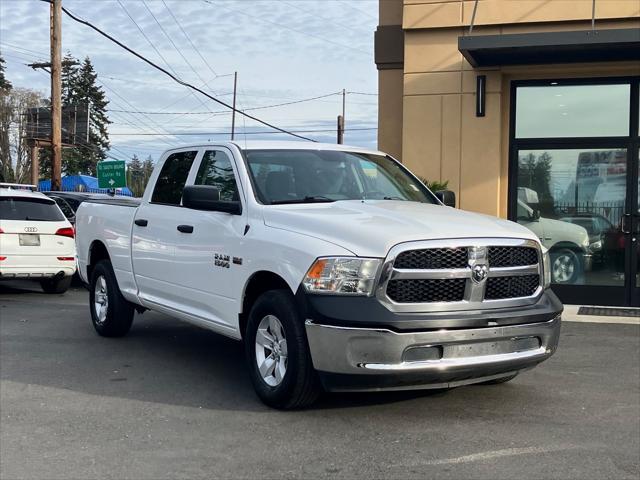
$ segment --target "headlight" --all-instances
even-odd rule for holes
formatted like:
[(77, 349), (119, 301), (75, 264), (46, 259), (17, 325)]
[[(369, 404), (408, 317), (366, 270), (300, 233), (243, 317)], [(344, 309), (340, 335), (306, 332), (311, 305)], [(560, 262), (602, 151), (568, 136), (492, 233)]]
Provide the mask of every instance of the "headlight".
[(356, 295), (371, 295), (373, 291), (377, 273), (382, 260), (367, 258), (336, 257), (332, 258), (318, 258), (308, 271), (303, 281), (304, 286), (308, 292), (317, 293)]
[(549, 251), (545, 250), (543, 253), (543, 286), (545, 289), (550, 287), (551, 282), (551, 266)]
[(596, 252), (601, 250), (602, 248), (602, 240), (598, 240), (598, 241), (591, 243), (589, 248), (592, 252)]

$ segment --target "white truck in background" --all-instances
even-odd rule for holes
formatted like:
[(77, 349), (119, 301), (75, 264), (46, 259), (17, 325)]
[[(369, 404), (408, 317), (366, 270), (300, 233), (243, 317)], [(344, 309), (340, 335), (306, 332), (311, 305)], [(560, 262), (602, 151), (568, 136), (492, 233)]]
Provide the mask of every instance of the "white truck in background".
[(562, 305), (550, 289), (548, 254), (534, 233), (516, 223), (450, 208), (455, 201), (452, 192), (431, 192), (400, 163), (381, 152), (337, 145), (291, 142), (232, 142), (188, 146), (168, 151), (159, 160), (142, 199), (92, 199), (79, 206), (76, 221), (80, 275), (89, 285), (92, 323), (100, 336), (124, 336), (130, 329), (136, 311), (155, 310), (244, 342), (248, 367), (256, 392), (265, 403), (276, 408), (295, 408), (311, 404), (321, 391), (367, 391), (414, 388), (443, 388), (475, 383), (502, 383), (550, 357), (557, 348)]

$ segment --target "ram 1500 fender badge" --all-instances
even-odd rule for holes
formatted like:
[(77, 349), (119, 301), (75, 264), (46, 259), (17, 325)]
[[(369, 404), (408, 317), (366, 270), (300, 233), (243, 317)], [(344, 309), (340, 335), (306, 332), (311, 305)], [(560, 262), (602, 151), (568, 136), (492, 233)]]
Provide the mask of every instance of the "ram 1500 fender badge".
[(242, 265), (243, 261), (244, 260), (240, 257), (233, 257), (232, 260), (233, 264)]
[(214, 265), (219, 267), (226, 268), (230, 268), (230, 256), (228, 255), (216, 253), (214, 255)]

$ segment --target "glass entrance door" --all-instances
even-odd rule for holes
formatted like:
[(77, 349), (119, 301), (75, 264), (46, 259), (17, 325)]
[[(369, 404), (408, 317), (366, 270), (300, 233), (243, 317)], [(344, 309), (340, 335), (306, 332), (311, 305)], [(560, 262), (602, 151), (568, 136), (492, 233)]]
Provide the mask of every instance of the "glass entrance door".
[(607, 305), (640, 305), (640, 274), (638, 248), (640, 244), (640, 199), (638, 195), (638, 78), (598, 80), (516, 82), (512, 91), (511, 148), (509, 217), (532, 230), (550, 252), (551, 261), (552, 287), (564, 302)]

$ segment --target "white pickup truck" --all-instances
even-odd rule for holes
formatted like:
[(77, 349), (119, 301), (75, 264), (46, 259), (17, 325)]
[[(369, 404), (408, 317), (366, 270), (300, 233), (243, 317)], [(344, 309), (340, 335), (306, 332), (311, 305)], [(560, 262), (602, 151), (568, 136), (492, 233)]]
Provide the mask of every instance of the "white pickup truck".
[(558, 343), (562, 305), (550, 289), (548, 254), (534, 233), (518, 224), (492, 217), (456, 210), (452, 192), (431, 192), (400, 163), (381, 152), (343, 146), (293, 142), (232, 142), (189, 146), (168, 151), (160, 158), (142, 199), (89, 200), (80, 206), (76, 220), (79, 273), (89, 285), (92, 322), (100, 336), (123, 336), (130, 330), (135, 311), (156, 310), (244, 342), (249, 372), (259, 398), (275, 408), (294, 408), (311, 404), (321, 391), (371, 391), (414, 388), (445, 388), (474, 383), (502, 383), (553, 355)]

